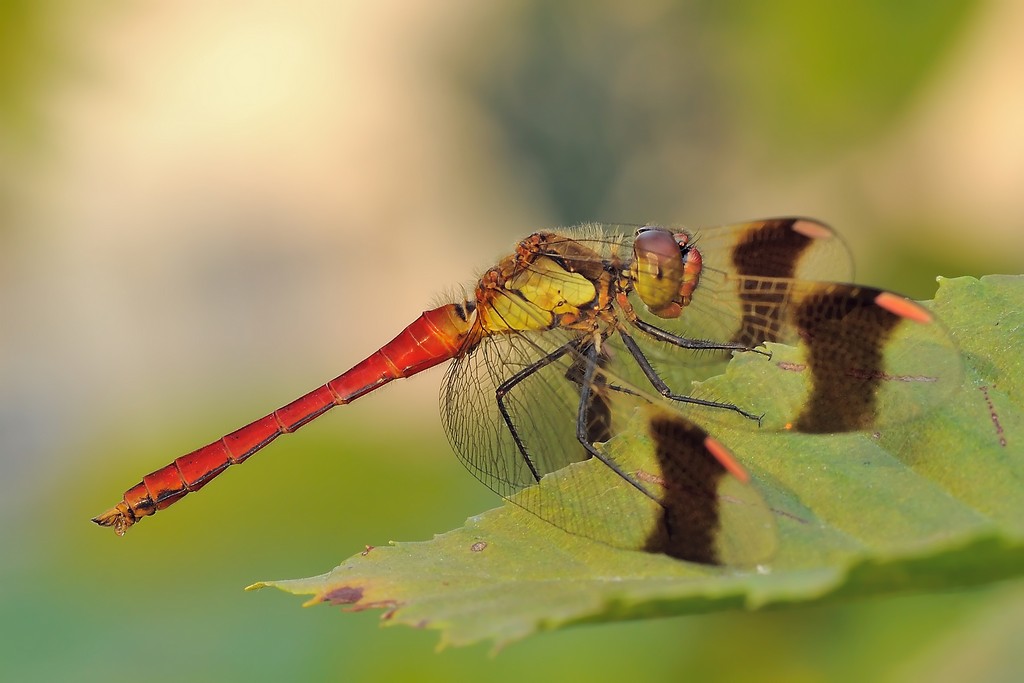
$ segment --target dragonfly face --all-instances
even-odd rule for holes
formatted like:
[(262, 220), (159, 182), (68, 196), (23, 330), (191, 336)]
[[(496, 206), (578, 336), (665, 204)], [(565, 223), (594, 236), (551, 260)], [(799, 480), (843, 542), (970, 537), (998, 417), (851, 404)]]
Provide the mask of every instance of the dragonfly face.
[(699, 251), (693, 247), (688, 233), (675, 233), (661, 228), (647, 226), (636, 231), (633, 247), (634, 256), (630, 269), (630, 275), (632, 286), (651, 313), (662, 318), (677, 318), (690, 302), (693, 291), (697, 287), (702, 267), (702, 259)]
[[(708, 229), (698, 234), (652, 226), (591, 226), (578, 232), (534, 232), (479, 279), (471, 302), (452, 303), (424, 313), (396, 337), (346, 373), (280, 409), (144, 477), (118, 505), (94, 520), (121, 533), (135, 522), (208, 483), (217, 474), (335, 406), (345, 404), (387, 383), (450, 360), (441, 390), (441, 418), (456, 453), (473, 475), (500, 495), (568, 531), (619, 547), (652, 551), (703, 563), (750, 564), (763, 560), (773, 549), (773, 513), (763, 504), (736, 458), (701, 425), (729, 419), (739, 425), (810, 432), (849, 431), (912, 418), (939, 402), (958, 385), (959, 360), (953, 343), (928, 311), (896, 295), (871, 288), (822, 281), (850, 278), (849, 251), (828, 227), (810, 219), (782, 218)], [(732, 353), (757, 352), (767, 358), (764, 342), (795, 344), (804, 361), (775, 369), (781, 380), (768, 405), (738, 405), (691, 394), (690, 379), (716, 373)], [(909, 349), (898, 342), (914, 327), (917, 346)]]

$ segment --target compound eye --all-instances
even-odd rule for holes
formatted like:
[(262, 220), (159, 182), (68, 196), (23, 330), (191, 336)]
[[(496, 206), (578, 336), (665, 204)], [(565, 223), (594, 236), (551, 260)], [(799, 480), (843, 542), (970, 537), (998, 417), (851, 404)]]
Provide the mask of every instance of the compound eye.
[(652, 314), (667, 318), (677, 317), (681, 311), (679, 295), (685, 274), (684, 249), (670, 231), (656, 227), (645, 227), (637, 231), (634, 242), (634, 258), (631, 270), (634, 289)]

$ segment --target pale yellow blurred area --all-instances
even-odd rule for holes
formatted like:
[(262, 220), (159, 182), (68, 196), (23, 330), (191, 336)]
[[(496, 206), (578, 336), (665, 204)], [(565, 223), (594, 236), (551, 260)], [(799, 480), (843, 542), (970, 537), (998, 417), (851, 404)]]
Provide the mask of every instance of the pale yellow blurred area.
[[(1019, 38), (1024, 22), (1024, 4), (1011, 0), (986, 1), (970, 28), (945, 56), (907, 107), (886, 129), (865, 144), (783, 176), (766, 175), (735, 161), (738, 200), (744, 211), (756, 215), (784, 212), (811, 212), (836, 226), (859, 248), (873, 255), (883, 255), (890, 232), (877, 223), (918, 226), (924, 250), (934, 250), (933, 242), (975, 253), (1014, 267), (1013, 273), (1024, 270), (1024, 131), (1024, 78), (1019, 67), (1024, 61), (1024, 45)], [(861, 255), (858, 272), (872, 271)], [(864, 49), (885, 49), (882, 45), (868, 46)]]
[(1008, 249), (1020, 269), (1024, 269), (1024, 129), (1024, 77), (1019, 66), (1024, 63), (1024, 43), (1019, 39), (1024, 22), (1024, 4), (1011, 0), (990, 2), (971, 30), (950, 55), (902, 122), (877, 142), (869, 157), (865, 171), (875, 212), (901, 216), (933, 217), (951, 226), (963, 225), (963, 232), (952, 231), (938, 238), (960, 243), (978, 238), (990, 250)]
[[(473, 3), (306, 3), (138, 3), (86, 24), (84, 74), (48, 93), (44, 105), (50, 138), (45, 157), (17, 180), (16, 221), (3, 232), (7, 282), (2, 295), (9, 319), (3, 337), (6, 383), (57, 407), (56, 417), (75, 418), (61, 425), (88, 432), (88, 420), (150, 419), (172, 408), (193, 419), (216, 400), (245, 400), (252, 387), (282, 386), (269, 400), (283, 402), (340, 372), (395, 334), (442, 290), (466, 281), (520, 230), (543, 223), (543, 212), (516, 195), (516, 179), (496, 159), (492, 126), (433, 72), (430, 58), (445, 33), (469, 31), (480, 12)], [(403, 411), (434, 416), (436, 382), (407, 386)], [(264, 398), (251, 400), (249, 409), (273, 409)]]

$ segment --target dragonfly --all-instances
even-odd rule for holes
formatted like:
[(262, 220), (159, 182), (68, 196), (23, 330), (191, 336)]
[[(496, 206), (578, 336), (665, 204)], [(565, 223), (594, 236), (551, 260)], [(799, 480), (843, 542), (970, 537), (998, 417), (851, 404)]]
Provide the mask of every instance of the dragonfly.
[[(221, 473), (333, 408), (353, 401), (396, 379), (408, 377), (450, 360), (440, 391), (441, 419), (452, 447), (468, 470), (494, 492), (565, 531), (615, 546), (663, 553), (678, 559), (712, 565), (756, 563), (774, 552), (773, 517), (739, 459), (704, 427), (724, 420), (756, 428), (808, 433), (862, 431), (918, 417), (943, 400), (957, 381), (959, 358), (948, 332), (928, 309), (892, 292), (853, 283), (850, 250), (830, 226), (808, 217), (782, 217), (690, 231), (661, 225), (593, 224), (572, 229), (533, 232), (481, 276), (470, 295), (424, 312), (390, 341), (340, 376), (261, 418), (144, 476), (114, 507), (92, 520), (123, 535), (129, 527), (208, 484)], [(798, 385), (780, 382), (759, 405), (738, 405), (725, 397), (702, 395), (693, 380), (714, 375), (736, 354), (753, 354), (772, 365), (771, 343), (796, 346), (801, 362), (777, 363), (778, 376), (800, 376)], [(623, 446), (636, 433), (644, 437), (639, 447)], [(636, 451), (654, 455), (638, 461)]]

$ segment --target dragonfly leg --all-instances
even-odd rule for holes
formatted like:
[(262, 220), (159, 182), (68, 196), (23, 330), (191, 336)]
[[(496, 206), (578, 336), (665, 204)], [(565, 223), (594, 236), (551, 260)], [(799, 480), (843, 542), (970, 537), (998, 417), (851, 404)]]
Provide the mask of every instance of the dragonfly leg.
[(738, 342), (718, 342), (711, 340), (692, 339), (676, 335), (641, 319), (635, 315), (627, 316), (630, 323), (654, 339), (682, 348), (692, 350), (718, 350), (747, 351), (762, 354), (770, 357), (770, 352), (748, 346)]
[(755, 415), (733, 404), (697, 398), (673, 393), (671, 389), (663, 379), (659, 376), (634, 339), (623, 328), (619, 328), (619, 334), (625, 346), (654, 388), (664, 397), (674, 401), (733, 411), (748, 419), (755, 420), (760, 424), (762, 416)]
[(521, 439), (514, 425), (504, 401), (505, 396), (518, 384), (540, 370), (559, 359), (573, 348), (577, 346), (578, 342), (571, 341), (547, 354), (529, 366), (519, 371), (500, 384), (495, 391), (495, 396), (499, 411), (520, 453), (536, 481), (540, 483), (541, 475)]
[(599, 450), (590, 441), (588, 437), (588, 409), (590, 405), (594, 376), (598, 366), (598, 354), (597, 345), (592, 344), (587, 348), (586, 363), (586, 368), (581, 384), (579, 408), (577, 416), (576, 433), (577, 440), (591, 455), (599, 460), (619, 476), (657, 504), (662, 505), (661, 501), (632, 476), (620, 468), (617, 463)]

